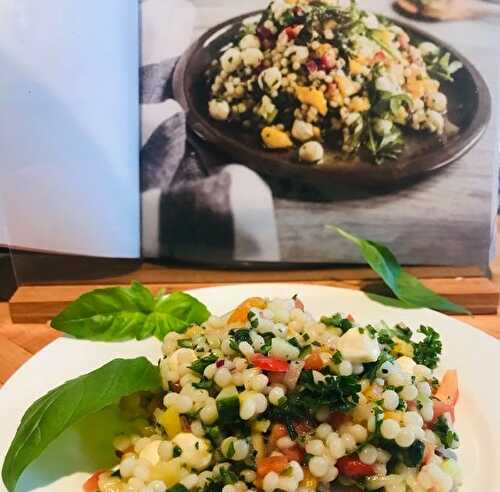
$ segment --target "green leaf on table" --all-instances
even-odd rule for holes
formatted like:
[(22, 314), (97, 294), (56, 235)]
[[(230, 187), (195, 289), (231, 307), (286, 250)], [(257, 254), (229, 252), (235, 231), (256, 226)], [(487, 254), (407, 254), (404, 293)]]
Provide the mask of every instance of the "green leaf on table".
[(158, 367), (152, 364), (144, 357), (133, 359), (116, 359), (98, 369), (67, 382), (51, 391), (31, 405), (23, 417), (8, 451), (2, 469), (2, 479), (9, 492), (13, 492), (18, 480), (25, 469), (32, 462), (64, 431), (87, 416), (93, 414), (118, 401), (123, 397), (141, 391), (159, 392), (162, 388), (160, 375)]
[(364, 259), (392, 291), (397, 298), (412, 307), (424, 307), (441, 311), (464, 314), (471, 314), (466, 308), (453, 303), (447, 299), (439, 295), (422, 284), (417, 278), (411, 275), (402, 268), (392, 252), (383, 244), (373, 241), (360, 238), (353, 235), (337, 227), (331, 227), (335, 230), (342, 236), (357, 245)]
[(121, 341), (135, 338), (139, 340), (154, 336), (162, 340), (167, 333), (171, 331), (182, 332), (193, 324), (200, 324), (206, 321), (210, 314), (206, 306), (191, 295), (181, 292), (177, 292), (167, 295), (163, 292), (154, 297), (150, 290), (137, 282), (133, 282), (130, 287), (113, 287), (97, 289), (84, 294), (66, 307), (61, 313), (52, 320), (52, 327), (78, 338), (102, 341)]

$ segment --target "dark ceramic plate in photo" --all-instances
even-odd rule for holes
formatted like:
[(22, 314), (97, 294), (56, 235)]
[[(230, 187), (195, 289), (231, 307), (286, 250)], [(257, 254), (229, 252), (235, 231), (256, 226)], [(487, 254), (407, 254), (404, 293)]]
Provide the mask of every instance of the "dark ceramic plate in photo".
[(273, 151), (264, 149), (257, 132), (250, 132), (237, 125), (214, 121), (208, 114), (208, 91), (205, 73), (211, 62), (219, 57), (221, 49), (231, 42), (238, 33), (244, 20), (258, 16), (261, 12), (257, 11), (231, 19), (212, 28), (197, 40), (181, 57), (174, 75), (174, 95), (186, 111), (190, 128), (205, 141), (216, 146), (225, 153), (232, 162), (242, 163), (264, 175), (301, 180), (305, 183), (322, 185), (343, 184), (364, 187), (388, 187), (410, 181), (452, 163), (467, 152), (476, 144), (483, 133), (489, 120), (491, 100), (485, 81), (473, 65), (452, 47), (430, 35), (403, 22), (390, 20), (405, 29), (414, 44), (429, 41), (449, 51), (452, 57), (462, 62), (463, 68), (456, 72), (454, 83), (442, 83), (441, 88), (448, 98), (448, 114), (445, 135), (441, 137), (425, 132), (405, 131), (405, 148), (396, 160), (386, 160), (380, 165), (373, 164), (369, 155), (362, 152), (348, 158), (326, 147), (324, 163), (320, 165), (310, 165), (298, 162), (298, 148), (284, 151)]

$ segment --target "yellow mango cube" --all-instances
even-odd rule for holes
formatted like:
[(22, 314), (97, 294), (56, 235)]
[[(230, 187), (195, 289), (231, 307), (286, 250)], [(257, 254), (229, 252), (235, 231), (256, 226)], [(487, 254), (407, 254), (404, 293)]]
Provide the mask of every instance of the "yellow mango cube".
[(354, 94), (359, 91), (360, 85), (350, 80), (346, 77), (342, 75), (338, 75), (334, 78), (336, 83), (342, 96), (350, 96)]
[(412, 345), (411, 344), (399, 339), (398, 338), (393, 348), (393, 352), (394, 352), (403, 356), (413, 358), (414, 354), (414, 350)]
[(314, 490), (316, 489), (318, 484), (318, 479), (308, 470), (310, 469), (306, 467), (304, 470), (304, 477), (300, 484), (301, 487)]
[(164, 482), (167, 487), (171, 487), (177, 484), (181, 479), (181, 467), (180, 463), (178, 459), (172, 459), (171, 461), (165, 462), (160, 461), (152, 468), (151, 473), (151, 480), (160, 480)]
[(363, 393), (366, 398), (371, 401), (376, 400), (378, 400), (382, 398), (382, 391), (380, 387), (375, 385), (370, 385)]
[(439, 82), (436, 80), (430, 79), (426, 79), (422, 81), (424, 88), (425, 92), (431, 94), (438, 91), (440, 86)]
[(350, 59), (349, 64), (350, 75), (358, 75), (363, 73), (365, 67), (364, 66), (358, 59)]
[(259, 459), (264, 457), (265, 455), (265, 444), (263, 436), (261, 433), (253, 433), (251, 436), (251, 443), (256, 453), (256, 458)]
[[(237, 323), (246, 323), (248, 315), (250, 309), (253, 308), (265, 309), (267, 305), (265, 299), (258, 297), (251, 297), (242, 302), (232, 313), (228, 320), (228, 324)], [(269, 127), (270, 129), (275, 130), (273, 127)]]
[(328, 52), (332, 50), (332, 46), (330, 44), (324, 43), (325, 44), (321, 44), (315, 51), (318, 57), (321, 57), (328, 53)]
[(299, 101), (305, 104), (315, 107), (321, 115), (326, 116), (328, 109), (327, 101), (324, 94), (321, 90), (315, 89), (309, 87), (297, 86), (296, 89), (296, 96)]
[(160, 415), (159, 422), (164, 428), (169, 438), (169, 439), (173, 439), (176, 435), (182, 432), (182, 426), (180, 416), (177, 410), (173, 407), (169, 407), (167, 410)]
[(394, 34), (388, 30), (386, 29), (382, 29), (384, 30), (378, 30), (373, 34), (374, 38), (381, 42), (385, 44), (389, 44), (393, 39), (394, 38)]
[(293, 143), (288, 134), (274, 127), (265, 127), (261, 132), (261, 137), (264, 144), (267, 148), (272, 149), (283, 149), (292, 147)]
[(403, 412), (397, 411), (385, 411), (384, 414), (384, 419), (392, 419), (397, 421), (400, 422), (403, 420)]
[(417, 78), (410, 78), (407, 82), (406, 87), (408, 91), (412, 96), (413, 98), (418, 99), (423, 97), (425, 93), (425, 86), (424, 81), (416, 79)]
[(352, 99), (349, 105), (349, 109), (352, 111), (357, 112), (364, 112), (369, 110), (370, 108), (370, 103), (367, 97), (361, 97), (357, 96), (353, 98)]

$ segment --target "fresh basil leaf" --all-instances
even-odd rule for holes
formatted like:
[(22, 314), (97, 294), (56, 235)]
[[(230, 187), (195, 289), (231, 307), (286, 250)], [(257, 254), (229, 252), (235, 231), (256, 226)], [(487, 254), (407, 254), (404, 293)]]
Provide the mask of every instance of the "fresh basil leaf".
[(392, 252), (384, 245), (377, 242), (359, 238), (337, 227), (333, 228), (342, 236), (351, 241), (358, 246), (363, 257), (370, 266), (382, 279), (398, 299), (413, 307), (425, 307), (441, 311), (465, 314), (471, 314), (466, 308), (453, 303), (447, 299), (439, 295), (423, 285), (418, 279), (408, 273), (400, 266)]
[(205, 322), (210, 315), (208, 310), (205, 305), (189, 294), (182, 292), (175, 292), (157, 300), (154, 309), (155, 313), (164, 314), (168, 314), (189, 324)]
[(8, 451), (2, 469), (2, 479), (8, 491), (13, 492), (17, 482), (25, 468), (39, 456), (61, 433), (86, 416), (93, 414), (118, 401), (123, 397), (141, 391), (159, 392), (162, 388), (159, 368), (142, 357), (135, 359), (116, 359), (96, 370), (69, 381), (51, 391), (31, 405), (23, 417)]
[(149, 290), (137, 282), (133, 282), (130, 287), (113, 287), (98, 289), (85, 294), (69, 305), (57, 316), (52, 321), (51, 326), (59, 330), (78, 338), (103, 341), (116, 341), (127, 340), (135, 338), (139, 340), (154, 336), (162, 340), (169, 331), (183, 332), (191, 324), (200, 324), (207, 320), (210, 314), (205, 305), (187, 293), (177, 292), (168, 295), (164, 294), (154, 297)]

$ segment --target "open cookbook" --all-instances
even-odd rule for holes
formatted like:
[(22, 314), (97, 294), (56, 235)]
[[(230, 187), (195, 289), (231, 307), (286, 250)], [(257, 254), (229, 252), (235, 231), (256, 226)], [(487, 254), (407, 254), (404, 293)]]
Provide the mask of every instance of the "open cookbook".
[(487, 265), (493, 253), (498, 191), (498, 103), (500, 78), (495, 41), (500, 22), (494, 19), (434, 24), (405, 19), (393, 10), (391, 0), (347, 2), (332, 0), (129, 0), (88, 0), (84, 2), (16, 0), (0, 4), (0, 58), (3, 62), (0, 90), (0, 244), (19, 250), (118, 258), (163, 258), (216, 263), (266, 262), (279, 263), (354, 263), (360, 259), (353, 246), (336, 235), (327, 226), (340, 226), (360, 236), (384, 242), (404, 264)]

